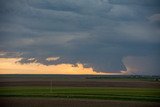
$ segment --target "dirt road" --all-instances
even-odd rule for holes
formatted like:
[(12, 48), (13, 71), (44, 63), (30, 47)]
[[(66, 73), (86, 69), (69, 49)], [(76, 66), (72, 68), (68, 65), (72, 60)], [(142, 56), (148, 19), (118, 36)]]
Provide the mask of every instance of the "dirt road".
[(99, 100), (90, 100), (74, 99), (56, 99), (40, 98), (0, 98), (0, 103), (1, 107), (160, 107), (160, 103), (150, 102), (143, 102), (127, 101), (121, 101)]

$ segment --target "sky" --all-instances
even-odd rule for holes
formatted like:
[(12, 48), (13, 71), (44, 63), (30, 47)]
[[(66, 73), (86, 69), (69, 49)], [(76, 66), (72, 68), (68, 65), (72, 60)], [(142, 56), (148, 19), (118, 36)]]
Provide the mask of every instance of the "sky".
[(160, 75), (160, 8), (160, 0), (0, 0), (0, 74), (126, 74), (149, 75)]

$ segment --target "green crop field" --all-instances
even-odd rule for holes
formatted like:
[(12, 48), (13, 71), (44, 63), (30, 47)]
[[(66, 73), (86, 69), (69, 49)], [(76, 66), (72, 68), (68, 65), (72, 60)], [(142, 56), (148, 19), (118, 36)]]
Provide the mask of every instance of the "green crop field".
[(14, 87), (0, 87), (0, 97), (43, 97), (64, 98), (78, 98), (95, 99), (114, 100), (123, 100), (142, 101), (148, 101), (159, 102), (160, 100), (160, 89), (152, 88), (115, 88), (89, 87), (53, 87), (52, 89), (49, 87), (37, 87), (31, 86), (33, 87), (27, 87), (18, 86)]

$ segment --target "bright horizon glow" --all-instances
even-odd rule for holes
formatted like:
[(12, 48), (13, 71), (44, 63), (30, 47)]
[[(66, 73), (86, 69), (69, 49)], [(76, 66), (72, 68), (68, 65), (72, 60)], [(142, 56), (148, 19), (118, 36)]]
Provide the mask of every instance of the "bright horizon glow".
[(33, 62), (35, 63), (24, 64), (21, 64), (16, 61), (18, 61), (22, 58), (0, 58), (0, 74), (88, 74), (97, 75), (95, 74), (102, 75), (112, 75), (121, 74), (119, 73), (105, 73), (92, 71), (94, 70), (91, 68), (84, 68), (83, 64), (77, 64), (77, 66), (73, 66), (72, 64), (67, 64), (51, 65), (45, 65), (37, 63)]

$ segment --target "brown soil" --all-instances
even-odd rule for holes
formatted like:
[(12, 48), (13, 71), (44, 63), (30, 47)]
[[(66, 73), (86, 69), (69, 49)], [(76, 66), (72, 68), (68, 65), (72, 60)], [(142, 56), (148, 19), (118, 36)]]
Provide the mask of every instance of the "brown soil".
[[(140, 81), (136, 82), (138, 81), (133, 82), (135, 81), (59, 81), (53, 80), (52, 82), (53, 86), (57, 86), (74, 87), (128, 87), (133, 88), (131, 87), (140, 88), (160, 88), (160, 83), (158, 82), (154, 82)], [(35, 81), (36, 80), (32, 81), (33, 80), (26, 81), (28, 80), (24, 81), (23, 79), (20, 81), (8, 81), (6, 80), (0, 81), (0, 87), (7, 86), (50, 86), (51, 81), (47, 81), (43, 80)]]
[(0, 103), (1, 107), (160, 107), (160, 103), (150, 102), (143, 102), (127, 101), (117, 101), (95, 100), (88, 100), (72, 99), (55, 99), (39, 98), (0, 98)]

